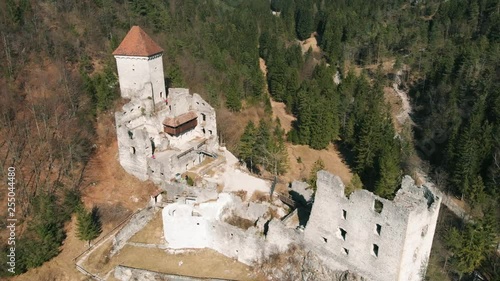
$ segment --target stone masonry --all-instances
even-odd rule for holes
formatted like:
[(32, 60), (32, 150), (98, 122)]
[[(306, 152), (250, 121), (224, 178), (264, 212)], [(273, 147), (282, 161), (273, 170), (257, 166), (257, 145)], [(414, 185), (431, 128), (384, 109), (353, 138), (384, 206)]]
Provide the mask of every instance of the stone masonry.
[(199, 164), (208, 156), (215, 157), (218, 146), (215, 110), (197, 94), (190, 94), (188, 89), (175, 88), (165, 89), (162, 58), (163, 51), (139, 26), (134, 26), (129, 32), (120, 45), (113, 53), (116, 59), (120, 84), (121, 96), (130, 100), (121, 110), (115, 113), (120, 164), (129, 173), (142, 180), (149, 179), (156, 183), (168, 180), (178, 173), (182, 173)]
[(346, 197), (344, 192), (345, 188), (340, 178), (321, 170), (318, 174), (316, 197), (304, 234), (306, 242), (324, 258), (324, 262), (342, 270), (349, 270), (357, 273), (371, 280), (379, 281), (415, 281), (420, 280), (426, 269), (440, 207), (441, 198), (437, 197), (426, 187), (416, 187), (414, 182), (408, 175), (403, 178), (402, 186), (393, 201), (381, 198), (366, 190), (358, 190)]

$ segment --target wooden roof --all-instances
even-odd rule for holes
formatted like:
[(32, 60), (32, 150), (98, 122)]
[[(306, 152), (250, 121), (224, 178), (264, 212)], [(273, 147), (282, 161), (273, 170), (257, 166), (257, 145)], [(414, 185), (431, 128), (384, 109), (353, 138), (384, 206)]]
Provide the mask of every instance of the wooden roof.
[(163, 52), (162, 48), (138, 26), (133, 26), (118, 47), (113, 53), (113, 55), (135, 56), (139, 56), (148, 57)]
[(180, 125), (197, 118), (197, 114), (193, 111), (188, 111), (190, 112), (185, 113), (173, 118), (168, 117), (163, 121), (163, 125), (165, 125), (171, 127), (177, 127)]

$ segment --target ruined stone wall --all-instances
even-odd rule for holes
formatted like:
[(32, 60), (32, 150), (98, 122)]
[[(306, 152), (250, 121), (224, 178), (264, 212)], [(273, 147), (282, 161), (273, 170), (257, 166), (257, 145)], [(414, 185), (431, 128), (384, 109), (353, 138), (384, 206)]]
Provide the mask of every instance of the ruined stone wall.
[[(399, 280), (420, 280), (425, 274), (435, 232), (437, 220), (439, 213), (441, 198), (432, 194), (428, 188), (425, 186), (418, 190), (412, 189), (418, 192), (418, 200), (422, 203), (414, 211), (410, 213), (409, 221), (407, 230), (405, 243), (403, 247), (403, 254), (401, 262)], [(410, 190), (414, 185), (414, 181), (409, 177), (404, 177), (402, 185), (403, 189)]]
[[(348, 199), (344, 193), (344, 186), (339, 178), (322, 170), (318, 174), (317, 190), (310, 218), (305, 229), (305, 242), (311, 246), (325, 262), (335, 268), (354, 271), (371, 280), (389, 281), (394, 280), (419, 280), (415, 273), (414, 267), (420, 269), (420, 263), (428, 257), (432, 243), (432, 236), (431, 232), (424, 240), (421, 236), (422, 228), (429, 224), (428, 231), (434, 231), (439, 207), (428, 208), (427, 200), (424, 196), (424, 189), (420, 190), (409, 181), (403, 182), (403, 186), (393, 202), (379, 197), (366, 190), (360, 190), (353, 192)], [(439, 206), (439, 201), (435, 201), (432, 206)], [(419, 248), (414, 259), (415, 248)]]
[(147, 133), (142, 130), (131, 130), (124, 125), (119, 123), (121, 111), (115, 114), (117, 121), (117, 134), (118, 144), (119, 160), (121, 165), (127, 172), (144, 181), (148, 179), (147, 162), (148, 148), (145, 144), (149, 141)]
[(155, 213), (155, 209), (151, 206), (140, 211), (133, 216), (130, 220), (115, 236), (113, 240), (113, 246), (110, 254), (111, 256), (115, 254), (123, 248), (128, 240), (139, 231), (144, 228), (144, 227), (153, 217)]
[[(217, 204), (213, 202), (201, 203), (197, 209), (188, 204), (172, 204), (165, 207), (162, 212), (163, 218), (164, 235), (168, 247), (173, 249), (194, 248), (209, 248), (227, 256), (249, 265), (261, 262), (272, 254), (281, 251), (286, 251), (289, 244), (298, 242), (301, 238), (300, 233), (292, 229), (287, 229), (279, 221), (271, 220), (267, 225), (267, 237), (257, 228), (253, 226), (245, 230), (222, 221), (223, 214), (231, 213), (228, 207), (234, 204), (233, 199), (238, 198), (228, 194), (220, 194)], [(250, 211), (249, 217), (261, 216), (265, 213), (257, 207), (249, 204), (245, 209)]]

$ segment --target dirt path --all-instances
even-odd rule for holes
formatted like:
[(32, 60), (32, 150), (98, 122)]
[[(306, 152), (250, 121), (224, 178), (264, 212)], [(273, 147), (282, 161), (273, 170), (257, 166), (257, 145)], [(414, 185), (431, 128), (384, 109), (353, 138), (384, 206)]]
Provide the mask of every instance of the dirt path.
[(411, 111), (412, 111), (407, 91), (404, 91), (398, 88), (401, 83), (400, 76), (402, 75), (402, 71), (398, 71), (396, 78), (396, 80), (392, 85), (394, 92), (400, 99), (402, 103), (401, 104), (401, 110), (397, 116), (396, 117), (398, 121), (400, 124), (404, 124), (406, 120), (411, 120), (410, 115)]

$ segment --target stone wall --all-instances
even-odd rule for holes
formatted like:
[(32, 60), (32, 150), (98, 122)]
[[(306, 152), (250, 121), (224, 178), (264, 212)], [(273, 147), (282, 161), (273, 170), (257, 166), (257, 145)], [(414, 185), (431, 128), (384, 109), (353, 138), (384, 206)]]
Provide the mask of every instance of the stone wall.
[(145, 227), (145, 226), (153, 217), (155, 213), (155, 208), (149, 207), (144, 209), (133, 215), (129, 222), (116, 234), (113, 240), (113, 246), (111, 251), (110, 256), (112, 256), (122, 249), (130, 238), (138, 232)]
[[(426, 188), (417, 188), (409, 177), (405, 177), (401, 188), (398, 192), (394, 201), (383, 199), (366, 190), (357, 190), (347, 198), (344, 193), (345, 187), (339, 178), (324, 171), (318, 171), (317, 190), (310, 218), (305, 229), (305, 241), (323, 258), (325, 262), (335, 268), (354, 271), (371, 280), (389, 281), (394, 280), (421, 280), (417, 273), (420, 269), (422, 262), (429, 257), (432, 238), (439, 210), (440, 198), (436, 197)], [(422, 232), (426, 226), (427, 232), (424, 236)]]
[(290, 243), (297, 242), (301, 239), (299, 231), (286, 228), (281, 222), (272, 220), (267, 223), (267, 236), (258, 228), (253, 226), (245, 230), (236, 226), (231, 225), (223, 221), (224, 215), (233, 214), (246, 218), (250, 218), (256, 221), (267, 213), (268, 205), (257, 206), (253, 203), (249, 204), (243, 203), (236, 196), (228, 194), (220, 194), (216, 202), (201, 203), (197, 206), (179, 203), (167, 205), (162, 212), (163, 218), (164, 236), (169, 248), (175, 249), (192, 248), (209, 248), (248, 265), (259, 263), (265, 258), (280, 251), (285, 251)]

